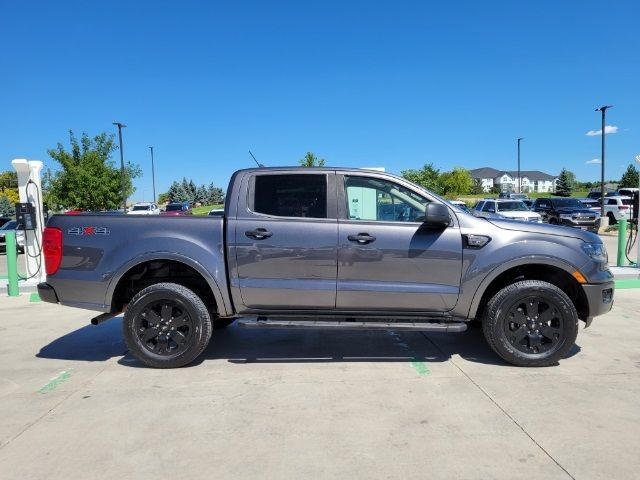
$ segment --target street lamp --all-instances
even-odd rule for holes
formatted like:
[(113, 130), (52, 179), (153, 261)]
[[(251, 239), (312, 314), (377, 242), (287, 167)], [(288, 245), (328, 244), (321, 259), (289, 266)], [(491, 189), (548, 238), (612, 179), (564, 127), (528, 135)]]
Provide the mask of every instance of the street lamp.
[(125, 172), (123, 152), (122, 129), (127, 126), (119, 122), (113, 122), (113, 125), (117, 126), (118, 130), (119, 140), (120, 153), (121, 165), (121, 183), (123, 202), (123, 209), (126, 214), (126, 204), (127, 200), (125, 178)]
[(149, 146), (150, 151), (151, 155), (152, 173), (153, 193), (153, 202), (151, 203), (156, 203), (156, 198), (155, 181), (154, 160), (154, 148), (153, 146)]
[(607, 109), (612, 108), (612, 106), (607, 105), (594, 109), (601, 112), (601, 200), (601, 218), (605, 218), (605, 207), (604, 207), (605, 189), (604, 185), (605, 179), (605, 117), (605, 113)]
[(520, 162), (520, 143), (523, 138), (518, 138), (517, 141), (517, 150), (518, 170), (518, 193), (522, 193), (521, 190), (521, 183)]

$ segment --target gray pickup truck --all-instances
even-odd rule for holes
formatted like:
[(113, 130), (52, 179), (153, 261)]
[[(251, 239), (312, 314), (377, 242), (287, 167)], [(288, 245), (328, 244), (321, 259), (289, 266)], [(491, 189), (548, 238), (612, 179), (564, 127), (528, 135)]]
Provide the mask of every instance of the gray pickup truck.
[(547, 366), (565, 357), (575, 343), (580, 319), (588, 326), (594, 317), (611, 310), (615, 283), (607, 265), (607, 253), (598, 235), (561, 226), (473, 217), (443, 199), (397, 176), (375, 171), (331, 168), (261, 168), (237, 171), (230, 180), (224, 216), (196, 217), (57, 215), (48, 220), (43, 243), (47, 280), (38, 287), (41, 298), (49, 302), (103, 312), (91, 321), (95, 324), (124, 312), (123, 331), (128, 350), (145, 365), (161, 368), (181, 367), (195, 360), (209, 343), (213, 330), (237, 322), (240, 326), (255, 328), (371, 329), (438, 332), (463, 332), (471, 320), (481, 321), (487, 343), (503, 359), (518, 366)]

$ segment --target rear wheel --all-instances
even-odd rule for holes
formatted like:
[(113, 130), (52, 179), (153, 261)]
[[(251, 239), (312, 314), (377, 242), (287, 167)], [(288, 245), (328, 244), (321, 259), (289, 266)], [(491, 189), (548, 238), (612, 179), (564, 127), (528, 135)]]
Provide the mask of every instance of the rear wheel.
[(124, 317), (123, 331), (126, 344), (130, 352), (145, 365), (156, 368), (177, 368), (191, 363), (203, 352), (210, 340), (212, 329), (212, 322), (208, 310), (198, 295), (191, 290), (181, 285), (170, 283), (159, 283), (141, 290), (131, 301)]
[(488, 303), (483, 324), (483, 330), (486, 340), (494, 351), (507, 362), (519, 366), (546, 366), (553, 365), (566, 356), (575, 343), (578, 330), (578, 319), (576, 309), (567, 295), (557, 287), (549, 283), (536, 280), (525, 280), (509, 285), (498, 292)]

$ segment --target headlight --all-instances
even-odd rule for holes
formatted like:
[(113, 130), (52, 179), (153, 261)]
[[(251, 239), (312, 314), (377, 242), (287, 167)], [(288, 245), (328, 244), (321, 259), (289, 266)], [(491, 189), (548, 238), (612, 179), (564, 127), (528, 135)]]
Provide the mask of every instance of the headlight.
[(585, 253), (592, 258), (598, 261), (608, 263), (608, 256), (606, 248), (604, 244), (600, 243), (583, 243), (582, 248)]
[(572, 220), (570, 219), (572, 219), (572, 215), (570, 214), (562, 214), (558, 216), (562, 219)]

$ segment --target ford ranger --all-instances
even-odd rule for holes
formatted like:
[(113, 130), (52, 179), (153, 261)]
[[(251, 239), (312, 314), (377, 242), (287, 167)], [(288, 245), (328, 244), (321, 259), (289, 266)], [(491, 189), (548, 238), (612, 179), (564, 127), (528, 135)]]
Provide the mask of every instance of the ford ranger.
[(202, 217), (55, 215), (48, 220), (43, 242), (47, 279), (37, 287), (44, 301), (103, 312), (91, 321), (95, 324), (124, 312), (123, 331), (128, 350), (145, 365), (160, 368), (180, 367), (191, 363), (205, 350), (214, 330), (234, 322), (248, 328), (372, 329), (437, 332), (463, 332), (471, 320), (480, 320), (487, 343), (504, 360), (518, 366), (548, 366), (565, 357), (575, 343), (580, 319), (588, 326), (594, 317), (611, 310), (615, 286), (604, 246), (598, 235), (572, 228), (504, 219), (474, 217), (427, 190), (389, 173), (356, 169), (290, 167), (249, 169), (236, 172), (230, 180), (224, 215)]

